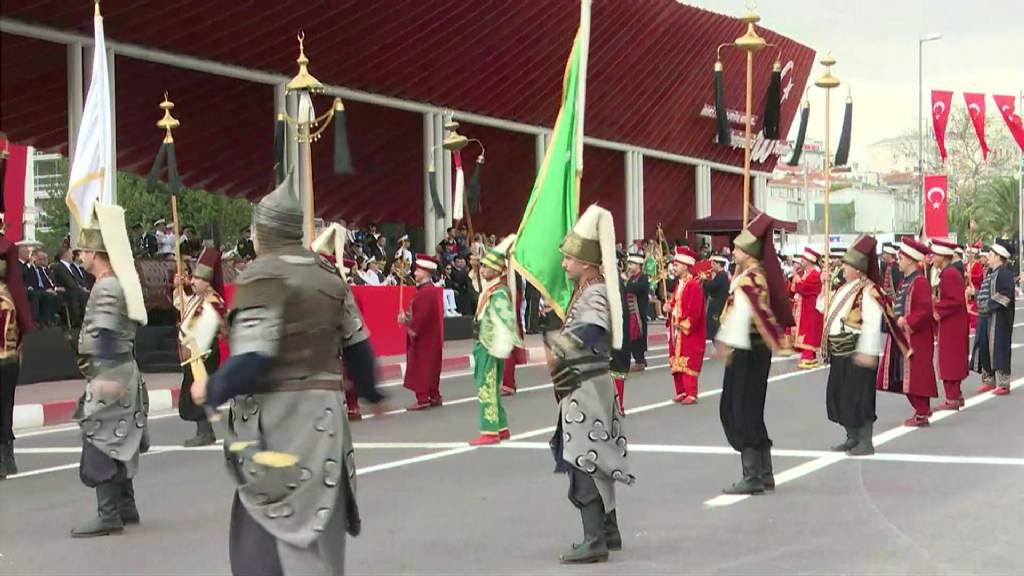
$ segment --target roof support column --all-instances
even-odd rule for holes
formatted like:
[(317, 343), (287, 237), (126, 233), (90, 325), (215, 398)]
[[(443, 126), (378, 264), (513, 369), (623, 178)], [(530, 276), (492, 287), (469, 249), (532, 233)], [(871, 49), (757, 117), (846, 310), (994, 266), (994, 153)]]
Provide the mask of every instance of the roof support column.
[(537, 173), (539, 173), (542, 168), (550, 138), (548, 134), (544, 133), (540, 133), (535, 136), (535, 156)]
[(108, 169), (107, 173), (107, 177), (112, 179), (111, 193), (112, 197), (110, 199), (111, 204), (117, 204), (117, 141), (117, 123), (116, 88), (115, 55), (113, 48), (107, 48), (107, 58), (110, 110), (111, 130), (110, 128), (111, 165)]
[(636, 151), (626, 151), (625, 156), (626, 165), (625, 170), (626, 185), (625, 212), (625, 244), (630, 244), (633, 240), (644, 238), (643, 187), (643, 155)]
[(695, 188), (696, 192), (695, 205), (695, 213), (696, 219), (706, 218), (711, 216), (711, 166), (704, 164), (700, 164), (695, 167)]
[[(424, 178), (423, 183), (424, 219), (423, 223), (424, 235), (424, 252), (433, 255), (442, 236), (439, 232), (444, 224), (442, 215), (435, 212), (434, 205), (430, 190), (431, 186), (430, 178), (434, 178), (434, 184), (440, 196), (442, 176), (437, 169), (440, 162), (440, 142), (438, 121), (440, 114), (429, 112), (423, 114), (423, 138)], [(431, 166), (435, 168), (434, 172), (428, 171)]]
[(443, 237), (448, 227), (453, 226), (453, 185), (452, 152), (443, 148), (443, 141), (445, 133), (444, 128), (445, 118), (443, 114), (435, 113), (434, 118), (435, 127), (434, 132), (434, 145), (438, 155), (437, 166), (437, 173), (442, 177), (438, 189), (444, 209), (443, 221), (441, 224), (442, 230), (438, 237)]
[[(288, 101), (285, 84), (278, 84), (274, 86), (274, 121), (277, 122), (279, 114), (288, 114)], [(286, 136), (286, 143), (284, 147), (283, 172), (287, 175), (294, 164), (293, 148), (291, 144), (292, 138)], [(286, 122), (286, 135), (290, 130)], [(296, 145), (295, 150), (298, 150)]]
[[(67, 72), (68, 144), (69, 169), (74, 157), (84, 104), (83, 63), (83, 47), (80, 41), (67, 45)], [(78, 243), (79, 226), (75, 218), (70, 218), (70, 237), (72, 246), (77, 247)]]
[(753, 176), (753, 204), (756, 209), (762, 212), (766, 212), (767, 193), (767, 178), (762, 175)]

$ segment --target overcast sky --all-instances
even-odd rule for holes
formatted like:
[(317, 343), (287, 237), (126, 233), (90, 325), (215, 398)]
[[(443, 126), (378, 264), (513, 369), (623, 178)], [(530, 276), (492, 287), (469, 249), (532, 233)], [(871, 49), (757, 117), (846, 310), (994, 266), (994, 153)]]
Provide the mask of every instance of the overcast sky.
[[(924, 44), (923, 78), (926, 126), (930, 126), (927, 114), (930, 103), (929, 89), (954, 90), (953, 104), (963, 106), (963, 91), (1017, 95), (1024, 87), (1024, 35), (1020, 26), (1024, 18), (1024, 0), (761, 0), (755, 10), (762, 18), (761, 24), (818, 51), (817, 59), (830, 50), (838, 61), (833, 73), (845, 84), (833, 96), (832, 117), (833, 134), (837, 136), (848, 84), (852, 89), (854, 104), (851, 162), (859, 162), (863, 168), (867, 159), (866, 146), (879, 140), (902, 133), (917, 121), (918, 59), (918, 38), (933, 33), (942, 33), (942, 39)], [(738, 17), (746, 12), (743, 0), (687, 0), (683, 3)], [(824, 136), (823, 95), (811, 95), (811, 117), (807, 137), (821, 140)], [(823, 67), (817, 64), (811, 74), (811, 82), (822, 74)], [(998, 114), (990, 96), (987, 100), (988, 114)], [(798, 122), (794, 121), (791, 137), (795, 137)], [(833, 151), (838, 137), (833, 136)]]

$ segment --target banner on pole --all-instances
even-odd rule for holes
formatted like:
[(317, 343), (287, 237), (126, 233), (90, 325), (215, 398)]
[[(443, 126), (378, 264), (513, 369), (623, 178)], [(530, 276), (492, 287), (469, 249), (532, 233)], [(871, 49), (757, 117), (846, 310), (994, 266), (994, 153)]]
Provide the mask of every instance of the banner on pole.
[(924, 179), (923, 195), (924, 209), (924, 235), (931, 238), (948, 236), (948, 180), (946, 175), (927, 175)]

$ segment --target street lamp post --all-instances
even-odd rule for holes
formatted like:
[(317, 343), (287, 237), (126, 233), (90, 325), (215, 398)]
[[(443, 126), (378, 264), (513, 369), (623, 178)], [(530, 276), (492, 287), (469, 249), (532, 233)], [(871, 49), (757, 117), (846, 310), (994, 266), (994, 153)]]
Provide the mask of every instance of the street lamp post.
[[(919, 110), (918, 125), (918, 164), (919, 188), (923, 188), (923, 134), (924, 130), (923, 115), (923, 44), (927, 42), (939, 40), (943, 37), (938, 33), (933, 33), (919, 38), (919, 61), (918, 65), (919, 79), (919, 89), (918, 106)], [(923, 210), (923, 203), (918, 201), (918, 210)], [(923, 211), (920, 218), (923, 220)]]

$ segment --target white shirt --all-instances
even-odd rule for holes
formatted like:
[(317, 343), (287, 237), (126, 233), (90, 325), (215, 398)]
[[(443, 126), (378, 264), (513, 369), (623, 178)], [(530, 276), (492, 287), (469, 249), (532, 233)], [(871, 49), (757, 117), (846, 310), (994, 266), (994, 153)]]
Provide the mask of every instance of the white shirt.
[(360, 274), (366, 284), (372, 286), (378, 286), (383, 285), (380, 276), (377, 272), (370, 270), (365, 271), (361, 271)]
[[(882, 336), (881, 329), (883, 315), (882, 306), (867, 292), (863, 293), (861, 309), (862, 314), (860, 331), (849, 326), (844, 327), (846, 331), (858, 334), (857, 352), (868, 355), (875, 356), (880, 355), (882, 350), (881, 341)], [(849, 314), (857, 297), (853, 292), (869, 286), (867, 282), (859, 281), (845, 284), (838, 289), (832, 296), (830, 300), (830, 312), (825, 319), (827, 323), (831, 318), (828, 328), (828, 335), (839, 335), (843, 330), (842, 319)], [(819, 311), (824, 305), (819, 301)], [(835, 312), (838, 306), (842, 306), (837, 313)]]
[(176, 238), (173, 231), (161, 232), (156, 230), (155, 235), (157, 242), (157, 254), (175, 254)]
[(740, 282), (749, 272), (743, 271), (735, 276), (731, 282), (729, 292), (732, 298), (732, 303), (727, 315), (716, 336), (716, 340), (731, 348), (747, 350), (751, 349), (750, 333), (752, 325), (753, 307), (745, 291), (739, 288)]

